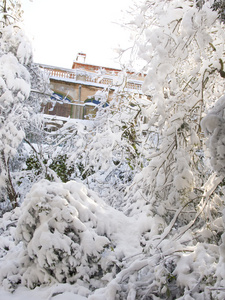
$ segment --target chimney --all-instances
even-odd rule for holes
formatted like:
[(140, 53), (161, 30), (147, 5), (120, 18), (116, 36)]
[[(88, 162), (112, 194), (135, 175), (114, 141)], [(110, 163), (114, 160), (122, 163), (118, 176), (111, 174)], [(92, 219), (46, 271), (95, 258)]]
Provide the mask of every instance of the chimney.
[(78, 62), (85, 63), (86, 59), (86, 54), (82, 52), (80, 52), (77, 54), (76, 61)]

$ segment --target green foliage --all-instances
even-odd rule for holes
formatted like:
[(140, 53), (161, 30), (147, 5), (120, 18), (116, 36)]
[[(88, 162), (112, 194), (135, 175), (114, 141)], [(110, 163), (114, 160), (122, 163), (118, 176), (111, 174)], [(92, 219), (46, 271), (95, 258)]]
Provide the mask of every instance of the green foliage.
[[(62, 181), (62, 182), (66, 182), (69, 181), (74, 170), (73, 166), (68, 166), (67, 164), (67, 160), (68, 158), (66, 154), (62, 154), (64, 155), (59, 155), (54, 159), (52, 161), (49, 165), (49, 168), (54, 171), (55, 171), (58, 176)], [(35, 176), (38, 176), (43, 172), (41, 163), (40, 162), (35, 155), (32, 155), (26, 159), (26, 170), (29, 171), (33, 171)], [(46, 171), (45, 178), (51, 181), (53, 181), (52, 175), (48, 174)], [(44, 166), (46, 166), (47, 168), (48, 160), (44, 158), (43, 162)]]
[(78, 173), (80, 174), (75, 174), (83, 180), (87, 179), (90, 176), (94, 174), (94, 169), (93, 165), (89, 165), (86, 169), (82, 162), (78, 162), (76, 165), (77, 169), (77, 173)]
[(225, 20), (225, 1), (223, 0), (214, 0), (214, 2), (212, 6), (213, 10), (217, 11), (220, 19), (222, 23), (223, 22), (224, 24)]
[(74, 171), (74, 169), (72, 166), (68, 166), (67, 164), (67, 160), (68, 158), (66, 154), (62, 155), (59, 155), (55, 158), (49, 166), (51, 169), (55, 171), (58, 176), (59, 176), (63, 183), (69, 181), (71, 176)]
[(30, 171), (33, 170), (36, 176), (40, 174), (41, 172), (41, 165), (39, 161), (36, 156), (32, 155), (33, 156), (28, 157), (26, 161), (26, 170)]

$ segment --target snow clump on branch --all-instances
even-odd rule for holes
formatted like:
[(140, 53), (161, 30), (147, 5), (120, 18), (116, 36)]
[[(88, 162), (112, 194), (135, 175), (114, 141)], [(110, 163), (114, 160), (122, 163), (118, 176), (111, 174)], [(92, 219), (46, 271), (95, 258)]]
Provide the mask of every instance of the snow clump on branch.
[(202, 128), (205, 134), (208, 138), (207, 145), (210, 151), (211, 157), (211, 162), (212, 166), (217, 173), (221, 175), (225, 175), (225, 96), (222, 96), (216, 103), (214, 107), (203, 119), (201, 123)]

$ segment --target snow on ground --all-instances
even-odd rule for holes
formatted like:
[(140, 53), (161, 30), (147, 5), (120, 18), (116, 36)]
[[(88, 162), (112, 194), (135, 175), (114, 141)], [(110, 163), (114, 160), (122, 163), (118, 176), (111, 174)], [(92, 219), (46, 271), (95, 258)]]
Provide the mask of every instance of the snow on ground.
[[(81, 296), (80, 296), (72, 292), (64, 291), (63, 293), (63, 290), (67, 289), (67, 287), (69, 291), (69, 287), (65, 284), (65, 287), (63, 288), (63, 285), (54, 285), (56, 286), (46, 287), (38, 287), (32, 290), (29, 289), (24, 287), (18, 287), (14, 293), (11, 293), (7, 291), (5, 291), (3, 287), (0, 287), (0, 300), (24, 300), (28, 299), (37, 300), (84, 300), (88, 298)], [(60, 292), (59, 286), (60, 287), (62, 288), (62, 292)]]

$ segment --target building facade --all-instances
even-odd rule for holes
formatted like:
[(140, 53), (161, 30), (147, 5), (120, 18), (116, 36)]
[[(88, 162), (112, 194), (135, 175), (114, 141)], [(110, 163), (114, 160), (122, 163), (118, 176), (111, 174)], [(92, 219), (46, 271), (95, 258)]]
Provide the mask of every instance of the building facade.
[[(54, 115), (62, 117), (68, 117), (76, 119), (88, 119), (90, 115), (95, 115), (98, 100), (96, 97), (96, 93), (107, 90), (108, 96), (108, 101), (110, 101), (114, 92), (121, 83), (121, 70), (113, 68), (103, 67), (85, 63), (86, 55), (83, 53), (78, 53), (76, 61), (73, 62), (72, 69), (67, 69), (41, 64), (39, 65), (49, 77), (50, 81), (50, 88), (54, 93), (50, 102), (44, 107), (44, 113), (48, 115)], [(129, 72), (125, 85), (125, 89), (132, 93), (142, 95), (142, 89), (143, 77), (142, 77)]]

